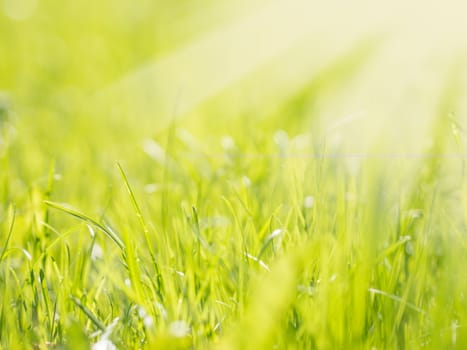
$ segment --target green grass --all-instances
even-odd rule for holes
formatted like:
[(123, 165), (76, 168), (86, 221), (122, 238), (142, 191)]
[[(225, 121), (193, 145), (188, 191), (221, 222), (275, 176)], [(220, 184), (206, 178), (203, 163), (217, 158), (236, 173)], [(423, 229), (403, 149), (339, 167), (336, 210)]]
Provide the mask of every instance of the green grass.
[[(207, 68), (198, 60), (211, 54), (186, 45), (207, 42), (212, 32), (228, 35), (221, 29), (263, 3), (225, 2), (112, 1), (61, 3), (43, 0), (31, 18), (16, 22), (1, 5), (0, 19), (0, 349), (110, 349), (105, 343), (126, 349), (467, 349), (467, 234), (467, 182), (464, 172), (465, 150), (466, 72), (460, 43), (440, 53), (405, 46), (404, 35), (384, 32), (375, 24), (353, 34), (324, 37), (326, 22), (307, 38), (316, 52), (302, 42), (278, 52), (274, 42), (268, 44), (275, 54), (233, 78), (227, 74), (186, 87), (175, 94), (159, 95), (157, 88), (173, 89), (169, 74), (156, 86), (143, 67), (170, 67), (178, 78), (193, 69)], [(405, 63), (395, 76), (387, 62), (401, 58)], [(244, 52), (243, 68), (257, 59), (253, 53)], [(193, 66), (178, 65), (189, 51)], [(161, 107), (155, 102), (160, 96), (168, 98)]]

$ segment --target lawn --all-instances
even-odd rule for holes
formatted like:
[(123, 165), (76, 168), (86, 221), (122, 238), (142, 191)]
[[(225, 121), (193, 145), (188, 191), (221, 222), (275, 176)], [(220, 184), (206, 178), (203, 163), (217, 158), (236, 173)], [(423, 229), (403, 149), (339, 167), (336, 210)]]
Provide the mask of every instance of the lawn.
[(361, 0), (354, 3), (271, 0), (184, 0), (102, 0), (98, 1), (0, 0), (0, 349), (467, 349), (467, 180), (465, 175), (467, 107), (467, 31), (462, 24), (465, 5), (455, 0), (437, 6), (419, 1), (382, 4)]

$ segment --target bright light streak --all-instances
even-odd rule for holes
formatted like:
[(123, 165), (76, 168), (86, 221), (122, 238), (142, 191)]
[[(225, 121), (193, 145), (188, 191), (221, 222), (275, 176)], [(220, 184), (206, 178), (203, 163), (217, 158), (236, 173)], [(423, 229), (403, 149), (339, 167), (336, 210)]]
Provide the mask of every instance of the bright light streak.
[[(367, 125), (356, 125), (356, 132), (347, 132), (348, 137), (366, 146), (377, 128), (399, 123), (389, 119), (399, 114), (402, 119), (411, 114), (425, 115), (416, 105), (406, 107), (406, 114), (386, 108), (392, 100), (397, 107), (410, 87), (410, 81), (423, 81), (424, 89), (418, 98), (435, 101), (450, 57), (466, 47), (467, 30), (462, 29), (463, 3), (455, 0), (444, 2), (441, 7), (419, 1), (410, 2), (398, 1), (385, 3), (363, 0), (346, 3), (338, 1), (319, 2), (296, 0), (276, 0), (267, 2), (242, 18), (209, 32), (152, 63), (139, 67), (99, 93), (97, 97), (126, 118), (138, 118), (138, 122), (159, 127), (170, 118), (185, 115), (213, 97), (222, 94), (227, 88), (238, 86), (248, 98), (244, 104), (254, 101), (262, 111), (296, 93), (332, 62), (350, 50), (361, 40), (375, 35), (384, 34), (385, 41), (376, 63), (364, 67), (369, 73), (360, 77), (359, 88), (338, 99), (323, 115), (331, 125), (336, 118), (357, 111), (364, 111), (369, 117), (361, 120)], [(438, 59), (441, 69), (429, 71), (429, 59)], [(235, 105), (230, 101), (226, 101), (226, 110)], [(426, 109), (433, 108), (432, 104), (426, 103)]]
[[(308, 1), (293, 1), (275, 0), (234, 22), (205, 35), (149, 65), (137, 69), (100, 93), (100, 97), (107, 96), (130, 104), (129, 109), (148, 110), (155, 112), (161, 119), (172, 115), (175, 107), (178, 115), (184, 114), (224, 89), (240, 81), (266, 64), (295, 48), (301, 47), (293, 62), (294, 68), (290, 69), (285, 68), (277, 72), (271, 71), (269, 81), (275, 84), (266, 84), (262, 88), (268, 91), (277, 89), (281, 86), (299, 85), (309, 79), (311, 73), (337, 53), (331, 44), (335, 44), (336, 38), (328, 38), (325, 32), (330, 22), (337, 24), (342, 21), (342, 33), (336, 33), (347, 47), (355, 38), (355, 33), (361, 34), (362, 25), (346, 27), (345, 14), (329, 4), (316, 5)], [(314, 48), (311, 36), (323, 36), (319, 48)], [(268, 98), (272, 95), (266, 94)]]

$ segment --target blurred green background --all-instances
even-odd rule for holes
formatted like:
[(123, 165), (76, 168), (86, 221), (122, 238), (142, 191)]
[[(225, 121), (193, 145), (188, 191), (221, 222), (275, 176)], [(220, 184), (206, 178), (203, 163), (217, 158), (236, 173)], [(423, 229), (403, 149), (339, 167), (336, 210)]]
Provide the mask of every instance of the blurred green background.
[[(435, 332), (465, 319), (464, 281), (453, 276), (463, 276), (466, 195), (464, 175), (467, 71), (467, 30), (464, 23), (466, 5), (461, 1), (358, 1), (215, 0), (102, 0), (96, 1), (0, 0), (0, 221), (6, 234), (16, 206), (16, 219), (10, 246), (29, 251), (37, 265), (28, 265), (28, 256), (9, 260), (1, 279), (18, 281), (16, 288), (4, 289), (3, 311), (13, 298), (33, 299), (27, 291), (30, 271), (50, 273), (51, 300), (57, 300), (58, 309), (82, 321), (87, 335), (96, 329), (62, 293), (89, 296), (93, 310), (108, 326), (114, 317), (128, 311), (127, 326), (137, 319), (128, 312), (132, 303), (146, 302), (153, 307), (152, 314), (162, 319), (154, 305), (164, 299), (145, 285), (134, 291), (124, 287), (128, 270), (121, 266), (117, 250), (106, 237), (90, 237), (87, 225), (44, 206), (44, 200), (66, 202), (115, 228), (138, 258), (150, 265), (147, 248), (116, 162), (122, 165), (146, 218), (167, 283), (164, 307), (172, 319), (192, 321), (194, 344), (202, 347), (213, 339), (238, 345), (248, 343), (243, 332), (263, 334), (257, 345), (267, 348), (277, 329), (277, 344), (314, 344), (319, 347), (419, 344), (426, 331)], [(65, 340), (53, 324), (38, 330), (27, 323), (31, 310), (45, 310), (44, 304), (32, 302), (9, 318), (19, 323), (0, 322), (0, 335), (27, 330), (30, 343), (44, 344), (45, 339)], [(264, 262), (245, 253), (257, 252), (276, 272), (253, 297), (252, 308), (244, 306), (256, 276), (270, 268), (250, 262)], [(270, 322), (265, 309), (284, 310), (293, 303), (298, 326), (292, 330)], [(395, 308), (390, 298), (379, 304), (367, 291), (379, 283), (392, 296), (407, 298)], [(314, 294), (315, 280), (334, 278), (334, 271), (348, 279), (339, 280), (341, 289), (325, 283), (321, 293)], [(139, 338), (123, 326), (119, 327), (119, 344), (133, 344)], [(192, 231), (208, 240), (216, 254), (210, 255), (194, 243)], [(107, 265), (96, 262), (88, 254), (97, 241), (102, 247)], [(277, 226), (289, 234), (276, 246), (268, 236)], [(234, 340), (224, 340), (217, 326), (225, 320), (231, 327)], [(95, 280), (108, 281), (109, 301), (103, 297)], [(443, 332), (431, 345), (455, 344)], [(58, 280), (55, 268), (68, 278), (70, 271), (80, 271), (84, 276)], [(295, 261), (288, 248), (305, 245)], [(289, 297), (300, 279), (303, 295)], [(430, 319), (421, 317), (417, 304), (430, 311)], [(73, 264), (53, 265), (67, 254)], [(157, 331), (166, 330), (169, 320), (157, 322)], [(309, 317), (309, 309), (324, 313), (320, 319)], [(198, 284), (213, 292), (204, 300)], [(151, 267), (141, 275), (150, 279), (154, 274)], [(188, 278), (174, 277), (176, 269), (184, 272)], [(215, 298), (231, 304), (228, 312)], [(448, 300), (454, 300), (448, 313), (443, 310)], [(65, 334), (75, 334), (64, 320)], [(432, 219), (419, 225), (423, 213)], [(426, 231), (436, 237), (426, 244)], [(347, 263), (356, 269), (347, 277)], [(405, 247), (411, 236), (415, 240), (410, 249)], [(459, 344), (466, 344), (465, 330)], [(395, 334), (401, 338), (384, 343)], [(437, 284), (453, 287), (436, 289)]]
[(465, 83), (464, 65), (466, 34), (462, 24), (463, 3), (451, 1), (443, 5), (419, 2), (382, 4), (365, 1), (343, 4), (333, 1), (322, 4), (305, 1), (181, 1), (176, 3), (165, 1), (137, 1), (61, 2), (34, 0), (6, 0), (2, 2), (1, 33), (0, 81), (3, 99), (9, 99), (19, 123), (33, 132), (29, 142), (37, 142), (51, 154), (57, 151), (55, 145), (75, 141), (68, 133), (80, 127), (83, 134), (94, 135), (102, 142), (109, 137), (108, 148), (113, 149), (118, 139), (149, 137), (162, 130), (170, 119), (185, 118), (184, 127), (191, 130), (202, 129), (203, 137), (216, 131), (228, 132), (228, 123), (236, 123), (242, 114), (253, 123), (268, 117), (272, 126), (295, 133), (310, 129), (311, 122), (320, 119), (319, 132), (347, 120), (345, 131), (328, 134), (326, 138), (350, 147), (348, 152), (366, 152), (375, 139), (382, 136), (394, 152), (420, 152), (430, 120), (430, 115), (447, 81), (453, 74), (460, 85)]
[[(6, 0), (2, 2), (1, 32), (0, 81), (3, 99), (9, 100), (15, 115), (18, 131), (28, 133), (30, 152), (41, 150), (56, 156), (58, 144), (63, 149), (72, 149), (77, 140), (69, 132), (79, 129), (83, 136), (88, 134), (86, 144), (97, 138), (103, 147), (102, 154), (109, 154), (125, 139), (133, 141), (154, 135), (166, 127), (170, 119), (184, 119), (183, 127), (204, 136), (227, 132), (243, 116), (251, 122), (296, 133), (310, 130), (312, 122), (319, 123), (319, 133), (335, 128), (325, 136), (328, 142), (347, 146), (349, 152), (367, 152), (376, 139), (383, 138), (391, 152), (414, 153), (422, 151), (428, 141), (423, 139), (441, 92), (453, 74), (461, 87), (466, 82), (464, 65), (466, 34), (462, 24), (463, 3), (451, 1), (443, 5), (419, 2), (382, 4), (365, 1), (344, 4), (332, 1), (322, 5), (306, 1), (179, 1), (137, 1), (61, 2), (34, 0)], [(345, 130), (334, 130), (344, 120)]]
[[(2, 0), (0, 27), (0, 84), (2, 109), (2, 204), (4, 214), (9, 203), (27, 200), (31, 187), (45, 188), (52, 161), (59, 178), (54, 189), (55, 199), (95, 210), (102, 210), (111, 197), (111, 186), (121, 183), (114, 163), (120, 161), (137, 183), (136, 191), (144, 192), (147, 184), (160, 184), (168, 178), (177, 186), (191, 176), (196, 184), (215, 177), (219, 167), (225, 166), (224, 152), (234, 146), (237, 161), (225, 171), (228, 176), (252, 176), (260, 179), (270, 156), (280, 155), (281, 147), (290, 143), (291, 158), (318, 158), (326, 154), (342, 159), (351, 172), (365, 157), (409, 170), (399, 175), (408, 182), (414, 181), (411, 172), (419, 167), (431, 153), (448, 152), (433, 145), (436, 134), (454, 130), (462, 139), (466, 100), (462, 93), (466, 81), (465, 58), (467, 33), (463, 25), (463, 3), (452, 1), (442, 4), (398, 1), (384, 4), (364, 0), (350, 3), (297, 1), (97, 1)], [(164, 180), (166, 152), (190, 164), (192, 170), (171, 170)], [(465, 146), (448, 136), (449, 153), (463, 153)], [(453, 154), (451, 175), (457, 184), (462, 165)]]

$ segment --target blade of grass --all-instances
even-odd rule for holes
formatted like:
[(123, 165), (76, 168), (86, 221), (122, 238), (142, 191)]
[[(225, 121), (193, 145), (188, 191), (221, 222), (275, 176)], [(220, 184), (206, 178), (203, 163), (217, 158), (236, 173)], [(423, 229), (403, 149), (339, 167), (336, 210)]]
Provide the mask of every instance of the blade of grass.
[(101, 331), (105, 331), (106, 329), (105, 325), (94, 315), (92, 311), (83, 304), (81, 302), (79, 299), (73, 296), (70, 296), (70, 298), (77, 307), (82, 310), (95, 326), (99, 328)]
[(123, 242), (119, 236), (114, 232), (109, 230), (104, 226), (95, 220), (71, 207), (65, 204), (62, 204), (46, 200), (44, 203), (52, 208), (60, 210), (80, 220), (90, 224), (96, 227), (111, 239), (123, 252), (126, 248)]
[(158, 282), (159, 292), (163, 284), (162, 283), (160, 269), (157, 261), (155, 253), (153, 248), (152, 243), (149, 238), (149, 232), (148, 227), (145, 221), (139, 206), (137, 202), (133, 191), (130, 185), (127, 177), (121, 165), (117, 162), (117, 166), (119, 170), (123, 180), (131, 201), (136, 215), (143, 231), (144, 238), (153, 264), (156, 271)]
[(119, 170), (132, 204), (141, 227), (143, 231), (143, 234), (145, 239), (152, 259), (156, 267), (157, 267), (154, 250), (153, 250), (151, 242), (149, 238), (149, 232), (148, 228), (136, 199), (133, 191), (130, 185), (127, 177), (121, 165), (117, 162), (117, 166)]
[(10, 210), (11, 210), (12, 214), (11, 215), (12, 217), (8, 232), (7, 237), (7, 238), (3, 247), (2, 251), (0, 255), (0, 262), (2, 261), (6, 253), (12, 234), (15, 222), (16, 216), (16, 210), (15, 206), (12, 206)]
[(373, 288), (369, 288), (368, 291), (369, 292), (373, 294), (381, 295), (400, 303), (404, 304), (407, 307), (419, 313), (425, 314), (425, 311), (419, 307), (396, 295), (383, 291)]

